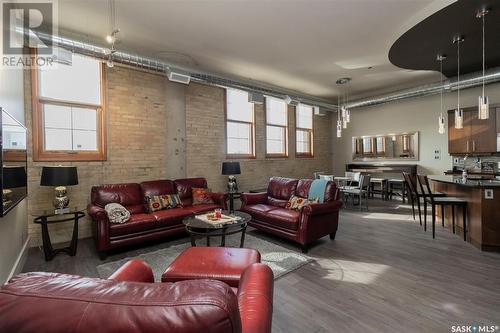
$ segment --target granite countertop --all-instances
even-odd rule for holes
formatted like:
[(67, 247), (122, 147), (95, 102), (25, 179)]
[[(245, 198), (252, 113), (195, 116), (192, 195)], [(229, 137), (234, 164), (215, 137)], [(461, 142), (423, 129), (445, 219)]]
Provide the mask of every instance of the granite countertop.
[(433, 181), (437, 181), (447, 183), (451, 183), (464, 186), (477, 187), (500, 187), (500, 179), (468, 179), (464, 183), (461, 176), (442, 175), (431, 175), (427, 177)]

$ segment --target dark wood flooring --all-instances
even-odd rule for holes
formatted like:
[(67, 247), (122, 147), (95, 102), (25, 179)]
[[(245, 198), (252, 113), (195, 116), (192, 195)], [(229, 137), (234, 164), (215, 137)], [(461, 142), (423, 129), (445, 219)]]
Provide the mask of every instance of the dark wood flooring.
[[(315, 261), (275, 281), (273, 333), (310, 332), (451, 332), (451, 325), (500, 325), (500, 254), (481, 252), (446, 229), (438, 227), (435, 241), (429, 232), (425, 233), (418, 223), (411, 219), (408, 206), (374, 200), (370, 200), (370, 211), (363, 212), (343, 210), (336, 240), (332, 241), (325, 237), (312, 247), (309, 254)], [(77, 257), (61, 255), (50, 262), (44, 262), (42, 250), (35, 248), (30, 250), (24, 271), (53, 271), (92, 276), (97, 276), (96, 266), (102, 263), (95, 254), (92, 239), (80, 240)], [(142, 247), (109, 256), (107, 262), (164, 247), (164, 242), (146, 247)], [(292, 250), (300, 250), (291, 244), (275, 238), (270, 239)], [(182, 243), (186, 238), (169, 241)]]

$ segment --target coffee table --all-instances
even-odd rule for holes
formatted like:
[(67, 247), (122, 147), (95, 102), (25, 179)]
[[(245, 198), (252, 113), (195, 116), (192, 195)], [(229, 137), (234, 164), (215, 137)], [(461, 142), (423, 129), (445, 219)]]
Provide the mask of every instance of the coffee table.
[(221, 246), (225, 247), (225, 236), (235, 234), (241, 232), (240, 247), (244, 246), (245, 235), (247, 224), (251, 219), (250, 215), (243, 212), (237, 211), (231, 214), (226, 210), (221, 213), (230, 216), (235, 216), (239, 218), (239, 220), (230, 224), (225, 224), (209, 223), (196, 218), (195, 215), (190, 216), (183, 219), (183, 223), (185, 226), (186, 230), (190, 235), (192, 246), (197, 246), (195, 242), (196, 238), (202, 238), (206, 237), (207, 242), (207, 246), (210, 246), (210, 237), (221, 236)]

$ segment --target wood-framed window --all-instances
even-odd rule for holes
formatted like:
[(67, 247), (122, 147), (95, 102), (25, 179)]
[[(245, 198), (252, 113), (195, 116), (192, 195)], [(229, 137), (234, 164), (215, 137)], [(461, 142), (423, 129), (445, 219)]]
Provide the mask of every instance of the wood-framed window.
[(248, 102), (248, 93), (245, 91), (229, 88), (227, 88), (225, 92), (226, 106), (226, 150), (227, 158), (255, 158), (255, 120), (254, 107), (253, 103)]
[(407, 153), (410, 152), (411, 148), (411, 136), (409, 135), (404, 135), (402, 136), (403, 152)]
[(73, 53), (71, 64), (57, 63), (54, 69), (42, 67), (32, 69), (33, 135), (33, 161), (99, 161), (106, 160), (106, 138), (104, 85), (105, 87), (104, 70), (102, 62), (96, 59)]
[(300, 103), (296, 107), (296, 157), (313, 157), (313, 107), (305, 104)]
[(288, 107), (284, 100), (266, 96), (265, 102), (266, 118), (266, 157), (288, 157)]
[(363, 155), (371, 155), (374, 153), (373, 146), (373, 141), (371, 137), (363, 137), (362, 140), (362, 149)]
[(375, 141), (376, 153), (379, 155), (384, 155), (386, 150), (385, 137), (381, 136), (383, 137), (375, 137)]

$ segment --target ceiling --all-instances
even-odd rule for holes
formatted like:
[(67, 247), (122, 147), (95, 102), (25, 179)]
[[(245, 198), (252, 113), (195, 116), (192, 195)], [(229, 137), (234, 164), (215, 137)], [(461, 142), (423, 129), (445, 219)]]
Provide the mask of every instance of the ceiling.
[[(398, 89), (422, 83), (433, 82), (439, 78), (439, 74), (435, 72), (402, 69), (391, 64), (388, 58), (389, 47), (407, 30), (430, 15), (453, 2), (453, 0), (287, 0), (187, 0), (169, 1), (151, 0), (116, 0), (116, 26), (120, 28), (118, 49), (158, 58), (184, 66), (234, 78), (244, 78), (278, 86), (323, 98), (334, 99), (340, 93), (335, 81), (341, 77), (353, 77), (350, 87), (351, 95), (366, 96), (380, 91)], [(110, 32), (109, 5), (107, 0), (59, 0), (59, 33), (72, 35), (104, 44), (104, 37)]]
[(390, 49), (389, 58), (393, 64), (403, 68), (418, 70), (439, 70), (439, 64), (436, 60), (437, 53), (448, 56), (443, 63), (443, 73), (448, 77), (457, 76), (457, 45), (452, 43), (453, 38), (459, 35), (463, 37), (464, 41), (460, 46), (460, 71), (464, 74), (482, 70), (482, 29), (481, 20), (476, 17), (477, 11), (485, 7), (490, 10), (485, 19), (485, 36), (486, 63), (489, 68), (500, 66), (500, 33), (500, 5), (498, 0), (460, 0), (430, 16), (416, 25), (400, 37)]

